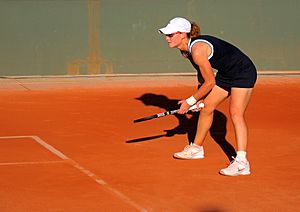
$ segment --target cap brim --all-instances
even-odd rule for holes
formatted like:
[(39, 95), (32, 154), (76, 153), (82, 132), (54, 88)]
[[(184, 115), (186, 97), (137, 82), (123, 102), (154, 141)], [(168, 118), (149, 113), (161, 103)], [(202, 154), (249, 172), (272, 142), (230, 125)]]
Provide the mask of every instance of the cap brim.
[(179, 31), (175, 29), (172, 27), (169, 26), (162, 28), (158, 30), (160, 34), (166, 34), (164, 35), (168, 34), (171, 34), (176, 32)]

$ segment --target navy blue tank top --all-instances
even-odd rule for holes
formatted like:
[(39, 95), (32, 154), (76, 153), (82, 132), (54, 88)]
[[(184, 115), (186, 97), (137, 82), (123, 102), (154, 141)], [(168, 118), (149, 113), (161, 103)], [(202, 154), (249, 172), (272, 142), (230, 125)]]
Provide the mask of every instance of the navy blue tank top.
[[(202, 35), (198, 37), (191, 38), (188, 44), (189, 52), (182, 52), (183, 56), (187, 57), (190, 61), (198, 73), (198, 80), (201, 85), (204, 81), (200, 72), (199, 67), (193, 60), (191, 54), (193, 45), (198, 42), (203, 42), (208, 44), (211, 49), (211, 53), (208, 58), (212, 67), (217, 70), (217, 74), (216, 79), (218, 85), (229, 87), (249, 87), (253, 86), (256, 80), (256, 69), (254, 65), (247, 55), (246, 55), (239, 49), (233, 45), (225, 41), (215, 37), (207, 35)], [(244, 82), (237, 82), (241, 76)]]

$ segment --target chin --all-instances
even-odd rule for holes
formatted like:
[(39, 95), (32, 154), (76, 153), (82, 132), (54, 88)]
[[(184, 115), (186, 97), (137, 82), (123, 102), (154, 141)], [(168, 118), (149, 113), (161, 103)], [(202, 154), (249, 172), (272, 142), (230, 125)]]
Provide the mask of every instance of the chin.
[(173, 43), (168, 43), (169, 48), (175, 48), (175, 45), (171, 44)]

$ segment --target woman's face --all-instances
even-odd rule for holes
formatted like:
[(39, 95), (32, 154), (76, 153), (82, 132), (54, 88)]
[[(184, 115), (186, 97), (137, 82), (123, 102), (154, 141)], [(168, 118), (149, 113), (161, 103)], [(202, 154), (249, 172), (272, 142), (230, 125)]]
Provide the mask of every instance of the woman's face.
[(182, 34), (180, 32), (176, 32), (171, 34), (166, 35), (166, 41), (167, 41), (170, 48), (177, 48), (181, 45), (182, 41)]

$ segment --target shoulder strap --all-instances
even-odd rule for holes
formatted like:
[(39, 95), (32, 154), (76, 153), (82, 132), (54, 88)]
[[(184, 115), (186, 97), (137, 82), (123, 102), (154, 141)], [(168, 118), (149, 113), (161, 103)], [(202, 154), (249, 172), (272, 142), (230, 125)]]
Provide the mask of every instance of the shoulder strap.
[(214, 48), (212, 44), (208, 41), (203, 39), (198, 39), (191, 41), (191, 38), (188, 44), (189, 53), (191, 54), (192, 52), (192, 47), (195, 43), (199, 42), (203, 42), (209, 45), (211, 49), (211, 53), (208, 58), (209, 59), (213, 56), (214, 52)]

